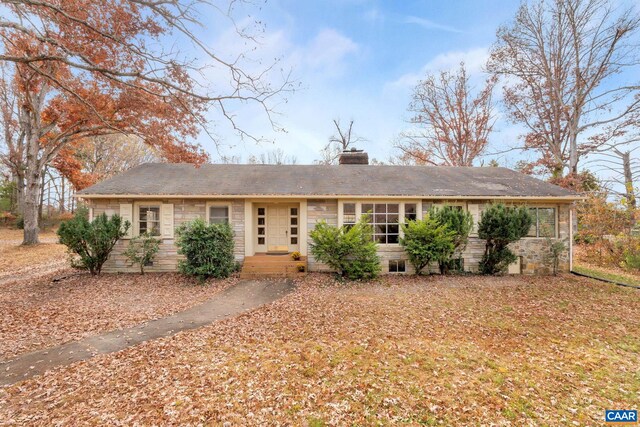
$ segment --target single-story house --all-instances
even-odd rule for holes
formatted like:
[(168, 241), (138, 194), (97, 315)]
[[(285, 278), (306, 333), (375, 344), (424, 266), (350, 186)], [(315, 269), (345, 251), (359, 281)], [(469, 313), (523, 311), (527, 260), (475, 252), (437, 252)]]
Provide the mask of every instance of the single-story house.
[[(182, 223), (201, 217), (209, 222), (230, 222), (235, 233), (235, 258), (247, 266), (269, 258), (264, 254), (300, 251), (309, 271), (321, 271), (327, 268), (310, 257), (310, 232), (319, 220), (338, 226), (354, 223), (364, 213), (370, 212), (384, 273), (411, 273), (412, 269), (398, 240), (401, 233), (399, 222), (408, 219), (420, 218), (434, 205), (449, 204), (471, 212), (474, 220), (474, 229), (463, 256), (464, 270), (476, 271), (484, 249), (484, 241), (478, 239), (476, 227), (484, 207), (497, 200), (506, 204), (529, 206), (535, 220), (528, 236), (512, 246), (520, 260), (509, 268), (511, 273), (542, 274), (549, 271), (546, 253), (550, 238), (565, 241), (567, 249), (561, 258), (560, 270), (569, 271), (571, 264), (573, 203), (580, 197), (568, 190), (506, 168), (492, 167), (468, 167), (369, 165), (367, 153), (351, 151), (342, 153), (339, 165), (258, 165), (208, 164), (197, 167), (187, 164), (144, 164), (76, 193), (88, 204), (92, 218), (101, 213), (118, 214), (132, 223), (127, 239), (147, 231), (162, 238), (161, 247), (149, 271), (176, 271), (179, 258), (174, 241), (174, 229)], [(136, 267), (128, 264), (123, 254), (128, 242), (124, 239), (118, 243), (104, 267), (104, 271), (136, 271)]]

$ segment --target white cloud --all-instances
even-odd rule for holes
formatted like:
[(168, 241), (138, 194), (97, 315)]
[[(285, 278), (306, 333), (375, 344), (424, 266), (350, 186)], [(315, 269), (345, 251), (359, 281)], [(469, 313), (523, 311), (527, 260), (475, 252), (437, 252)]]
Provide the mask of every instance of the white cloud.
[(409, 72), (404, 74), (397, 79), (390, 83), (390, 87), (411, 87), (415, 86), (417, 82), (424, 78), (427, 73), (443, 71), (451, 71), (459, 67), (460, 63), (464, 61), (468, 75), (473, 77), (482, 74), (483, 68), (489, 56), (489, 50), (486, 46), (465, 51), (452, 51), (439, 54), (429, 61), (418, 71)]
[(306, 62), (312, 69), (325, 71), (333, 74), (342, 71), (345, 59), (349, 55), (358, 51), (358, 45), (352, 40), (333, 29), (322, 29), (315, 37), (305, 49), (305, 58)]
[(418, 25), (428, 30), (436, 30), (454, 33), (462, 33), (462, 31), (454, 27), (438, 23), (425, 18), (422, 18), (414, 16), (407, 16), (404, 21), (404, 23), (409, 24), (413, 24)]

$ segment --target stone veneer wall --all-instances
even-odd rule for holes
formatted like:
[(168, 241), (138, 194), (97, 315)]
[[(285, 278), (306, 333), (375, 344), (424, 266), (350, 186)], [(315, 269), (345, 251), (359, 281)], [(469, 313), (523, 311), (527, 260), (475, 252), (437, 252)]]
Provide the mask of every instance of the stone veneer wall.
[[(174, 205), (174, 229), (186, 222), (206, 217), (206, 200), (184, 199), (160, 199), (164, 203), (170, 203)], [(245, 245), (244, 232), (244, 200), (235, 200), (216, 200), (216, 202), (231, 203), (231, 224), (235, 234), (235, 247), (234, 254), (237, 261), (244, 260)], [(175, 244), (175, 239), (162, 239), (159, 251), (154, 260), (154, 266), (145, 267), (145, 271), (156, 272), (177, 271), (178, 260), (182, 257), (177, 254), (177, 248)], [(139, 272), (139, 267), (130, 265), (123, 253), (128, 244), (129, 239), (122, 239), (117, 244), (103, 268), (104, 272)], [(133, 204), (136, 200), (128, 199), (108, 199), (103, 200), (94, 200), (89, 203), (89, 207), (93, 209), (93, 217), (105, 212), (109, 214), (119, 213), (120, 204), (129, 203)]]
[[(549, 244), (546, 238), (531, 238), (527, 237), (510, 245), (510, 247), (515, 254), (520, 257), (521, 265), (521, 273), (526, 274), (547, 274), (551, 273), (551, 267), (547, 258), (549, 248)], [(569, 272), (569, 212), (572, 206), (568, 204), (555, 205), (530, 203), (526, 206), (535, 207), (556, 207), (558, 213), (557, 217), (558, 223), (558, 237), (551, 240), (555, 241), (559, 240), (564, 242), (566, 249), (561, 256), (559, 270), (565, 272)], [(485, 247), (485, 241), (472, 236), (463, 254), (465, 271), (478, 272), (479, 263), (483, 255)], [(483, 202), (480, 206), (480, 214), (488, 204)]]
[[(517, 256), (521, 257), (521, 273), (526, 274), (547, 274), (551, 272), (546, 256), (548, 252), (548, 241), (544, 238), (524, 238), (510, 246)], [(308, 200), (308, 231), (312, 230), (317, 222), (323, 219), (334, 226), (338, 224), (338, 205), (337, 200)], [(569, 271), (569, 212), (572, 206), (568, 204), (555, 205), (530, 203), (526, 206), (536, 207), (535, 206), (545, 207), (555, 206), (558, 210), (558, 238), (553, 240), (563, 240), (567, 249), (561, 254), (560, 271)], [(463, 254), (465, 271), (478, 272), (478, 266), (484, 252), (485, 241), (472, 236)], [(388, 260), (406, 260), (406, 272), (410, 274), (414, 272), (406, 254), (400, 246), (393, 246), (381, 245), (378, 252), (381, 259), (383, 273), (388, 273)], [(309, 271), (330, 271), (327, 266), (317, 262), (309, 254)], [(422, 214), (426, 214), (433, 203), (427, 199), (422, 201)], [(491, 202), (487, 201), (479, 201), (479, 213)], [(435, 264), (430, 267), (432, 272), (437, 272), (439, 267)]]
[[(511, 245), (512, 249), (521, 259), (521, 269), (523, 274), (548, 274), (550, 270), (546, 257), (548, 243), (546, 238), (525, 238)], [(312, 230), (317, 222), (324, 219), (331, 225), (338, 225), (338, 202), (334, 199), (309, 199), (307, 205), (307, 221), (308, 231)], [(206, 200), (168, 199), (161, 202), (174, 204), (174, 227), (199, 217), (205, 218)], [(179, 257), (173, 239), (163, 239), (160, 249), (153, 266), (147, 268), (148, 271), (176, 271)], [(235, 234), (235, 256), (238, 261), (244, 260), (244, 200), (227, 201), (232, 204), (232, 224)], [(478, 264), (484, 251), (484, 241), (472, 236), (463, 254), (465, 271), (478, 272)], [(122, 254), (129, 240), (120, 240), (104, 267), (104, 272), (129, 271), (138, 271), (137, 266), (130, 266)], [(382, 263), (382, 273), (388, 273), (388, 260), (394, 259), (406, 261), (407, 272), (412, 274), (413, 270), (403, 249), (399, 246), (383, 246), (378, 250)], [(93, 208), (94, 216), (104, 212), (110, 214), (119, 213), (120, 203), (134, 203), (131, 199), (93, 200), (89, 206)], [(558, 209), (558, 222), (559, 238), (569, 247), (569, 212), (571, 204), (556, 205)], [(309, 253), (308, 262), (308, 271), (330, 271), (327, 266), (314, 260)], [(560, 271), (569, 271), (569, 254), (568, 249), (561, 256)], [(427, 212), (432, 203), (424, 199), (423, 204), (423, 214)], [(490, 202), (480, 202), (480, 211)], [(552, 206), (547, 204), (528, 204), (528, 206)], [(431, 270), (437, 272), (437, 265), (432, 265)], [(307, 236), (309, 245), (311, 240)]]

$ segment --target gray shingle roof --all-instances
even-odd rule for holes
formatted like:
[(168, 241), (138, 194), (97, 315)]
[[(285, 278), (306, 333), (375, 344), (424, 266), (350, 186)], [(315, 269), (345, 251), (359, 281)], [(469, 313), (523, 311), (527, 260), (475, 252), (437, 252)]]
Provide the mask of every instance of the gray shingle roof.
[(345, 165), (335, 166), (313, 165), (204, 165), (198, 168), (188, 164), (147, 163), (134, 168), (117, 176), (78, 192), (78, 196), (134, 195), (147, 196), (168, 196), (172, 195), (197, 196), (241, 196), (245, 195), (266, 196), (341, 196), (403, 196), (426, 197), (524, 197), (577, 198), (576, 193), (506, 168), (476, 167)]

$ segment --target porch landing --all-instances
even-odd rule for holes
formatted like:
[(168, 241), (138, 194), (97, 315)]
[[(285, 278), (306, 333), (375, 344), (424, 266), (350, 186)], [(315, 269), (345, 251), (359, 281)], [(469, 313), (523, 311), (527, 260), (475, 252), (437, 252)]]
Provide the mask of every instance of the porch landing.
[[(257, 255), (245, 257), (240, 275), (241, 279), (249, 279), (267, 277), (285, 277), (292, 278), (299, 277), (307, 273), (307, 256), (302, 256), (300, 260), (293, 260), (290, 254), (280, 254), (276, 255), (266, 254), (255, 254)], [(304, 271), (300, 272), (298, 268), (299, 263), (304, 266)]]

